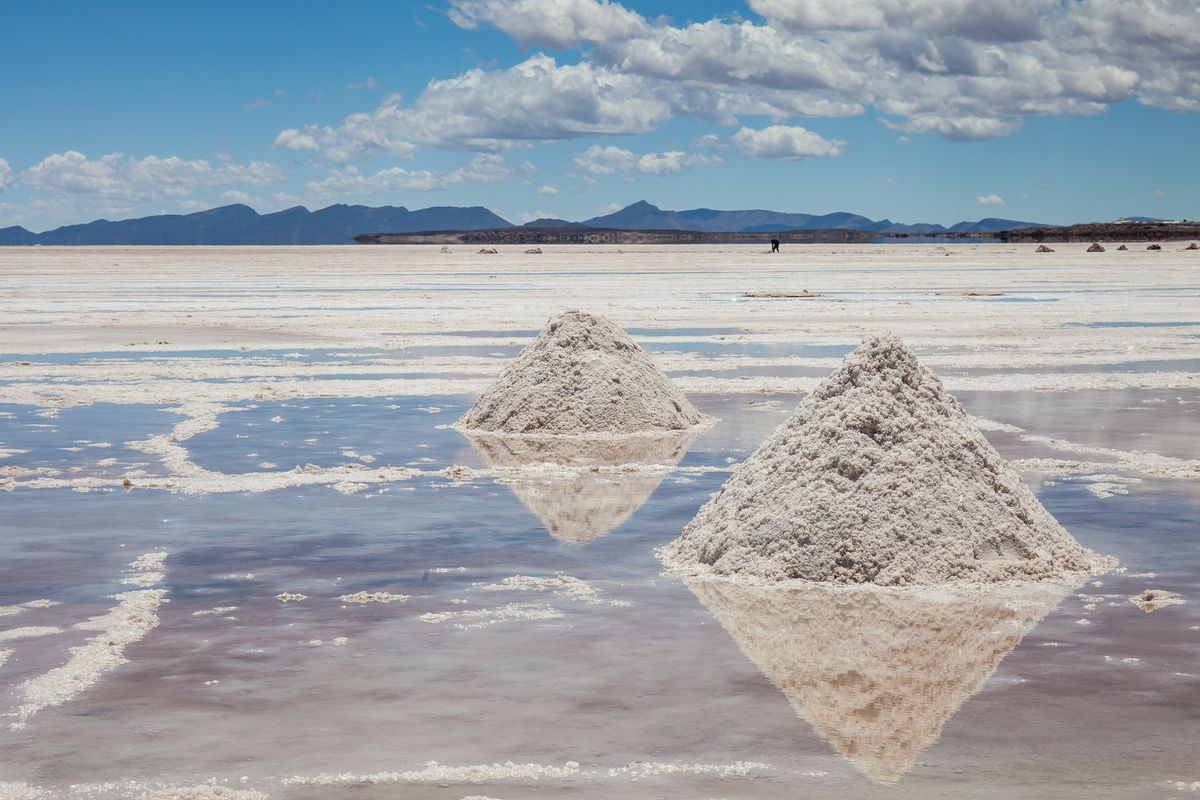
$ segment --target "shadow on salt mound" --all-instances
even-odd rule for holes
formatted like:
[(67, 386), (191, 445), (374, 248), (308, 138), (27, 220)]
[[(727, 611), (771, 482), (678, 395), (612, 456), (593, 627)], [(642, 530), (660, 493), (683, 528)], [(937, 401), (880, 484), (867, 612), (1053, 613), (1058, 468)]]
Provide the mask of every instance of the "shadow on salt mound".
[(881, 784), (897, 783), (913, 768), (920, 754), (939, 740), (944, 724), (973, 696), (981, 690), (1002, 661), (1071, 590), (1066, 585), (1042, 583), (994, 590), (960, 588), (938, 590), (821, 584), (748, 584), (730, 578), (685, 578), (686, 585), (735, 641), (744, 655), (784, 694), (798, 716), (868, 779)]
[(511, 472), (500, 479), (541, 522), (553, 538), (579, 545), (600, 538), (625, 522), (647, 501), (666, 475), (683, 459), (698, 433), (692, 431), (674, 434), (653, 434), (616, 437), (537, 437), (471, 433), (465, 434), (482, 461), (492, 469)]

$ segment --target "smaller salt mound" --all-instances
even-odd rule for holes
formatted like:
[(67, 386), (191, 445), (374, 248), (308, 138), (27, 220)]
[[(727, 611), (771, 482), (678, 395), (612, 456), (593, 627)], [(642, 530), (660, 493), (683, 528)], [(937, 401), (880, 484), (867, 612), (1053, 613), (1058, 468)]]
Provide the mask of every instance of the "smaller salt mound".
[(651, 357), (611, 320), (573, 309), (550, 319), (539, 335), (481, 396), (470, 411), (454, 425), (458, 430), (516, 434), (562, 435), (619, 434), (685, 430), (707, 423), (710, 419), (698, 411), (652, 362)]
[(874, 336), (852, 353), (734, 473), (660, 556), (668, 567), (702, 573), (749, 576), (775, 581), (792, 579), (888, 585), (922, 585), (1058, 579), (1068, 574), (1108, 569), (1114, 564), (1083, 548), (1044, 508), (1020, 478), (972, 424), (963, 408), (897, 336)]
[(1097, 242), (1092, 244), (1087, 250), (1088, 253), (1105, 252), (1105, 248)]

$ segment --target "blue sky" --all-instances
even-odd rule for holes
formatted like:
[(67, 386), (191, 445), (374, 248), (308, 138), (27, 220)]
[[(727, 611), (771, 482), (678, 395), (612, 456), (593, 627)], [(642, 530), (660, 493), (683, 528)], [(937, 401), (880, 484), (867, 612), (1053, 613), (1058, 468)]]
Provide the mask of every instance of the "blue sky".
[(666, 208), (760, 208), (821, 213), (844, 210), (904, 222), (952, 222), (989, 216), (1058, 223), (1143, 215), (1169, 218), (1200, 217), (1200, 18), (1193, 0), (761, 0), (682, 2), (649, 0), (437, 0), (422, 2), (5, 3), (0, 66), (0, 227), (17, 223), (35, 230), (102, 217), (117, 218), (245, 202), (264, 212), (299, 204), (486, 205), (516, 223), (544, 214), (580, 220), (642, 198)]

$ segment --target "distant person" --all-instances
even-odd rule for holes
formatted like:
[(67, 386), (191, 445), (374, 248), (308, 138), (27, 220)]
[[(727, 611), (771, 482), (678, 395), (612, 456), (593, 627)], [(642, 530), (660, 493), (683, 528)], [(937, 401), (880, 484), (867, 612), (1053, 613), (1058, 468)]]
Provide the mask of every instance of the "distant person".
[(771, 247), (770, 252), (775, 253), (780, 252), (780, 241), (777, 239), (771, 239), (770, 241)]

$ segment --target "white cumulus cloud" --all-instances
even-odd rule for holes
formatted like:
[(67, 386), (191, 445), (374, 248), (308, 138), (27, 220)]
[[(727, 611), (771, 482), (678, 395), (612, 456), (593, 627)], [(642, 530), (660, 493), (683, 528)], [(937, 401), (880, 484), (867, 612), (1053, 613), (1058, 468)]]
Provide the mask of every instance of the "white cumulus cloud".
[[(642, 79), (614, 86), (629, 97), (666, 103), (672, 116), (687, 115), (736, 125), (742, 115), (764, 115), (781, 124), (790, 118), (861, 114), (869, 107), (883, 113), (898, 131), (935, 134), (951, 140), (978, 140), (1008, 135), (1029, 118), (1046, 115), (1094, 115), (1131, 98), (1153, 107), (1200, 112), (1200, 18), (1193, 0), (1009, 0), (747, 0), (764, 22), (720, 18), (684, 25), (645, 18), (614, 0), (454, 0), (452, 15), (465, 28), (490, 24), (522, 43), (564, 49), (590, 44), (581, 64), (594, 67), (587, 77), (617, 82), (619, 76)], [(526, 107), (552, 112), (544, 97)]]
[(371, 174), (365, 174), (353, 165), (331, 170), (325, 178), (307, 182), (305, 186), (311, 195), (322, 200), (333, 197), (354, 196), (371, 196), (392, 192), (441, 190), (453, 185), (468, 183), (495, 183), (511, 177), (515, 171), (497, 154), (480, 153), (463, 165), (449, 172), (439, 173), (427, 170), (409, 170), (399, 166), (383, 169)]
[(609, 0), (451, 0), (450, 18), (461, 27), (474, 30), (482, 22), (496, 27), (513, 37), (523, 47), (539, 44), (558, 49), (566, 49), (584, 42), (598, 43), (645, 35), (649, 25), (641, 15)]
[(21, 174), (22, 182), (36, 192), (52, 196), (68, 195), (131, 203), (154, 200), (184, 199), (201, 190), (266, 186), (286, 179), (286, 172), (276, 165), (260, 161), (239, 164), (230, 162), (215, 165), (204, 159), (187, 159), (176, 156), (134, 158), (121, 153), (111, 153), (94, 160), (77, 151), (71, 150), (50, 155)]
[(644, 91), (641, 78), (613, 72), (586, 62), (559, 66), (553, 57), (538, 54), (508, 69), (493, 71), (475, 69), (454, 78), (432, 81), (411, 106), (404, 106), (399, 96), (390, 96), (374, 111), (350, 115), (337, 127), (312, 125), (280, 132), (274, 144), (285, 149), (316, 151), (341, 162), (359, 154), (382, 152), (400, 156), (412, 155), (418, 144), (447, 148), (494, 150), (517, 146), (530, 141), (550, 141), (584, 136), (646, 133), (671, 116), (669, 103)]
[(977, 196), (976, 201), (978, 204), (988, 206), (1001, 206), (1005, 205), (1004, 199), (998, 195), (993, 193), (993, 194)]
[(702, 154), (677, 151), (639, 154), (618, 147), (593, 145), (573, 158), (574, 166), (584, 173), (593, 175), (636, 174), (661, 176), (680, 173), (689, 167), (720, 163), (719, 157)]
[(14, 184), (13, 172), (7, 160), (0, 158), (0, 192), (4, 192)]
[(732, 136), (731, 141), (742, 153), (755, 158), (790, 160), (840, 156), (847, 143), (837, 140), (828, 140), (802, 127), (796, 126), (773, 125), (760, 130), (744, 127)]

